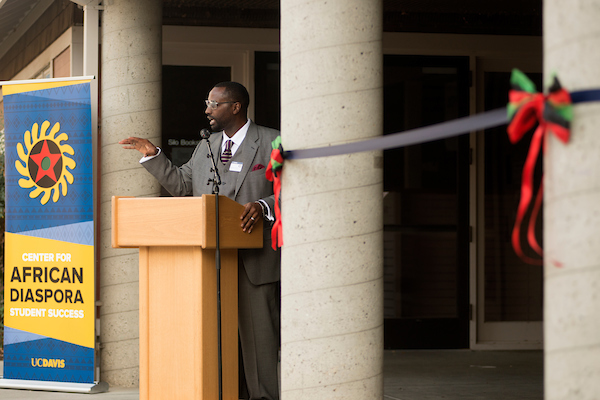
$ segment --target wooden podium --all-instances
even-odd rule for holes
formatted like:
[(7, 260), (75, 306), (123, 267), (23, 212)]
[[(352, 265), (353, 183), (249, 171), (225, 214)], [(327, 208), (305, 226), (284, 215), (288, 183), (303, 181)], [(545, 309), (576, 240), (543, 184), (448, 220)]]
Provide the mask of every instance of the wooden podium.
[[(139, 247), (140, 399), (168, 399), (209, 400), (218, 399), (217, 298), (215, 256), (216, 238), (215, 195), (204, 195), (200, 197), (150, 198), (112, 197), (112, 246), (116, 248)], [(262, 248), (262, 219), (258, 221), (250, 235), (242, 231), (240, 217), (244, 206), (219, 195), (221, 266), (221, 292), (222, 364), (223, 400), (234, 400), (238, 399), (237, 252), (237, 248)]]

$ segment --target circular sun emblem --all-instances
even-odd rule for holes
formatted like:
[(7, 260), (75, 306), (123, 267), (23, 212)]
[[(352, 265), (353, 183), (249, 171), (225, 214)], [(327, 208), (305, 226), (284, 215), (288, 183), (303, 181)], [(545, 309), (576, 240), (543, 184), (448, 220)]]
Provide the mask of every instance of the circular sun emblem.
[(57, 202), (61, 194), (67, 196), (67, 183), (72, 184), (74, 180), (72, 175), (67, 169), (74, 169), (76, 165), (75, 161), (65, 155), (67, 154), (74, 155), (74, 149), (69, 145), (60, 143), (68, 139), (68, 135), (64, 132), (56, 136), (60, 129), (60, 124), (56, 122), (48, 134), (47, 132), (51, 122), (44, 120), (38, 133), (38, 123), (33, 124), (31, 131), (26, 131), (24, 135), (24, 148), (22, 143), (17, 143), (17, 152), (21, 161), (15, 161), (15, 166), (19, 173), (24, 177), (18, 181), (19, 186), (25, 189), (36, 188), (29, 193), (29, 198), (35, 198), (42, 195), (40, 201), (42, 205), (47, 204), (53, 191), (52, 198), (53, 202)]

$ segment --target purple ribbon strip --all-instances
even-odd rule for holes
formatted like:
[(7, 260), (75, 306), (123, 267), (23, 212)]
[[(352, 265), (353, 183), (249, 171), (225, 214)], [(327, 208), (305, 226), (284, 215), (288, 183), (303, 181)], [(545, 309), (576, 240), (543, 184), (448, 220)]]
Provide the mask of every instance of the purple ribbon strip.
[[(367, 151), (391, 149), (443, 139), (467, 133), (504, 125), (508, 123), (507, 111), (505, 107), (478, 114), (420, 128), (373, 138), (358, 142), (315, 148), (284, 151), (284, 159), (301, 159), (331, 156)], [(590, 89), (570, 93), (573, 104), (596, 101), (600, 101), (600, 89)]]
[(470, 132), (493, 127), (500, 126), (507, 123), (508, 121), (506, 108), (501, 108), (471, 116), (460, 118), (450, 121), (407, 131), (381, 136), (363, 141), (325, 147), (307, 149), (284, 151), (284, 159), (298, 159), (322, 157), (353, 153), (365, 151), (382, 150), (407, 146), (451, 137)]

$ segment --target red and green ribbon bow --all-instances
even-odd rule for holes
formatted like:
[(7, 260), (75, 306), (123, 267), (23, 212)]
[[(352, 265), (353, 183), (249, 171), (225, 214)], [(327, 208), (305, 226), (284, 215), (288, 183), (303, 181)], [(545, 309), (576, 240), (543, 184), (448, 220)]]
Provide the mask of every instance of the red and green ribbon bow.
[(272, 242), (272, 247), (275, 251), (279, 247), (283, 246), (282, 226), (280, 201), (281, 189), (281, 177), (283, 164), (284, 160), (283, 155), (283, 148), (281, 142), (281, 136), (278, 136), (272, 143), (272, 147), (271, 158), (266, 170), (266, 178), (273, 183), (275, 202), (275, 222), (272, 228), (271, 234)]
[[(570, 135), (570, 126), (573, 116), (571, 96), (566, 90), (562, 88), (557, 78), (555, 77), (547, 95), (537, 92), (535, 85), (524, 73), (516, 69), (512, 71), (511, 82), (512, 88), (509, 93), (508, 116), (510, 123), (507, 130), (511, 143), (516, 143), (531, 129), (537, 124), (537, 128), (533, 134), (522, 174), (521, 194), (515, 223), (512, 234), (512, 244), (516, 253), (521, 259), (530, 264), (541, 265), (543, 260), (529, 257), (523, 253), (520, 242), (520, 234), (522, 221), (530, 205), (533, 193), (533, 174), (541, 146), (545, 152), (545, 138), (547, 133), (552, 133), (564, 143), (568, 142)], [(528, 243), (537, 254), (543, 256), (542, 250), (535, 236), (535, 223), (541, 206), (543, 194), (543, 177), (538, 190), (531, 214), (527, 232)]]

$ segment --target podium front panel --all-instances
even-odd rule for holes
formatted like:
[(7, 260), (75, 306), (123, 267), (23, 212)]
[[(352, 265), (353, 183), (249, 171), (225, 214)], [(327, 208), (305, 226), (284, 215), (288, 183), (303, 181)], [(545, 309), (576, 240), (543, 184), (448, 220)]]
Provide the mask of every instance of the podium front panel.
[[(169, 399), (218, 400), (217, 301), (215, 257), (215, 250), (204, 250), (198, 247), (140, 247), (140, 399)], [(223, 381), (223, 398), (227, 400), (238, 400), (238, 341), (237, 318), (237, 278), (238, 266), (236, 250), (221, 250), (221, 306)]]

